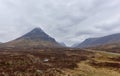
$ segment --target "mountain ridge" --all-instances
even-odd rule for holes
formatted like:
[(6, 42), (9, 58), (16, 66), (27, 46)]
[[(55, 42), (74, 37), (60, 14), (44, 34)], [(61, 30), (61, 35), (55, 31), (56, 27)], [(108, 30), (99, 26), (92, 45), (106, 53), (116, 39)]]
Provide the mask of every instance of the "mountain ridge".
[(120, 43), (120, 33), (115, 34), (109, 35), (103, 37), (95, 38), (89, 38), (84, 41), (80, 44), (75, 47), (80, 48), (92, 47), (96, 46), (109, 44), (114, 43)]

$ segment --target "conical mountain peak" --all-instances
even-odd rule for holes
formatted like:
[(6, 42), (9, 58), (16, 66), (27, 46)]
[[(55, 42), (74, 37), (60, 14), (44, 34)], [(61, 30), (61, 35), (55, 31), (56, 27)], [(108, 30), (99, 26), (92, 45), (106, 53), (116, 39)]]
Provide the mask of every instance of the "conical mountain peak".
[(31, 33), (32, 34), (43, 34), (43, 33), (47, 35), (41, 28), (35, 28), (28, 33), (27, 34)]
[(34, 28), (33, 30), (19, 38), (20, 40), (20, 38), (24, 39), (35, 40), (41, 40), (52, 41), (56, 41), (47, 34), (40, 28)]
[(41, 28), (37, 27), (38, 28), (34, 28), (31, 32), (43, 32), (43, 30)]
[(26, 34), (16, 39), (5, 44), (5, 45), (15, 47), (61, 47), (61, 46), (55, 39), (51, 37), (40, 28), (35, 28)]

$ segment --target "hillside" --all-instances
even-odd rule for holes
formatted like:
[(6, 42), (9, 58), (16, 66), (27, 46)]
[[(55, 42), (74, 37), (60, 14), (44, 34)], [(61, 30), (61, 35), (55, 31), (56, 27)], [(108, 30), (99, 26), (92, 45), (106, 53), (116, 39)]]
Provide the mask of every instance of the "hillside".
[(119, 45), (120, 41), (120, 33), (116, 34), (115, 34), (102, 37), (98, 38), (91, 38), (87, 39), (83, 42), (75, 47), (79, 48), (83, 48), (92, 47), (103, 45), (110, 44), (118, 43)]
[(100, 51), (104, 51), (116, 53), (120, 53), (120, 43), (111, 43), (112, 44), (99, 45), (101, 46), (90, 47), (87, 49), (91, 49)]

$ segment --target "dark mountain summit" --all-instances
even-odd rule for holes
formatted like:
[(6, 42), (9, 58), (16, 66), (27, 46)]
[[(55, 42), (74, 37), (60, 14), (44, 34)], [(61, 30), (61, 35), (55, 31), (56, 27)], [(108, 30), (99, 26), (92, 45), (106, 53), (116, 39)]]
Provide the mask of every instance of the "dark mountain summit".
[(48, 35), (40, 28), (36, 28), (34, 29), (28, 33), (22, 36), (21, 37), (9, 42), (5, 43), (3, 46), (12, 47), (25, 47), (23, 48), (28, 47), (38, 47), (42, 48), (47, 47), (61, 47), (61, 45), (53, 38)]
[(16, 40), (22, 39), (35, 40), (37, 41), (38, 40), (48, 41), (55, 42), (55, 39), (52, 38), (48, 35), (40, 28), (36, 28), (34, 29), (28, 33), (17, 39)]
[(113, 43), (111, 44), (116, 43), (120, 43), (120, 33), (116, 34), (111, 35), (98, 38), (90, 38), (85, 40), (85, 41), (78, 45), (76, 46), (79, 48), (92, 47), (102, 45), (110, 44)]

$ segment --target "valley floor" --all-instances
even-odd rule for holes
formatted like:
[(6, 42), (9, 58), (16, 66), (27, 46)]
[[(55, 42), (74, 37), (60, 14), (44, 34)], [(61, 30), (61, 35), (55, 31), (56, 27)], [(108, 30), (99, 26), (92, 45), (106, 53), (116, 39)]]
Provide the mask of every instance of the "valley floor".
[(0, 48), (0, 76), (120, 76), (120, 54), (115, 53), (103, 52), (90, 50), (72, 49), (41, 49), (37, 48), (23, 49), (12, 48), (6, 49), (2, 48), (1, 50)]

